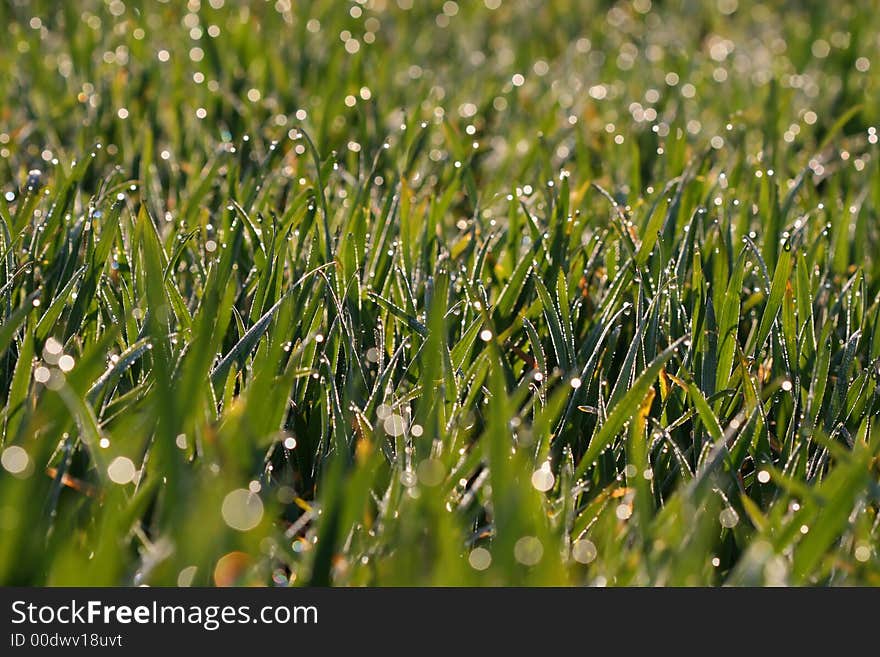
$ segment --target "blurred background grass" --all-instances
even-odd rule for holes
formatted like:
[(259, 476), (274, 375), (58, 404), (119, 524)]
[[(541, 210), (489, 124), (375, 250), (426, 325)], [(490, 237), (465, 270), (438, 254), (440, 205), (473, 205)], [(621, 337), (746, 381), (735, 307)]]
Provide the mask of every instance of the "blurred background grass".
[(872, 2), (500, 2), (111, 2), (6, 2), (0, 8), (9, 35), (0, 47), (0, 216), (3, 220), (0, 342), (4, 469), (0, 473), (0, 581), (11, 584), (679, 584), (878, 583), (875, 360), (878, 356), (877, 157), (879, 20)]

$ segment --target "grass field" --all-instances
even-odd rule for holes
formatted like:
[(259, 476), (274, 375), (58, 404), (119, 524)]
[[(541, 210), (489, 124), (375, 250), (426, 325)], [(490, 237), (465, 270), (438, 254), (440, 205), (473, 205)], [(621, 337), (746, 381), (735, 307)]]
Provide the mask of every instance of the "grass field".
[(880, 427), (880, 159), (880, 16), (872, 2), (493, 0), (315, 2), (9, 2), (0, 5), (0, 22), (9, 29), (0, 53), (0, 584), (39, 585), (880, 585)]

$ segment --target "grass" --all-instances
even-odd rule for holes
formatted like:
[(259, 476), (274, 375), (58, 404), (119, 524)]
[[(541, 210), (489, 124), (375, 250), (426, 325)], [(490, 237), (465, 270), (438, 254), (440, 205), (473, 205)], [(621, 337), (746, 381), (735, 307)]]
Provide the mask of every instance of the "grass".
[(172, 585), (821, 585), (880, 584), (878, 373), (880, 365), (880, 166), (878, 158), (880, 19), (867, 2), (512, 2), (338, 2), (4, 2), (0, 20), (10, 31), (0, 48), (0, 508), (0, 582), (5, 584)]

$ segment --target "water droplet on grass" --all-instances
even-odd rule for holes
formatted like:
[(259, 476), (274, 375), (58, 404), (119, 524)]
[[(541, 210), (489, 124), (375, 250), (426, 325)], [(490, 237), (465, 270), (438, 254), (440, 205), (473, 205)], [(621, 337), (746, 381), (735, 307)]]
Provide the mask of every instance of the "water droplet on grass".
[(527, 566), (533, 566), (540, 562), (543, 556), (543, 546), (540, 540), (534, 536), (524, 536), (516, 541), (514, 548), (514, 557), (520, 563)]
[(177, 584), (180, 587), (190, 587), (198, 570), (197, 566), (189, 566), (184, 568), (178, 573)]
[(534, 488), (540, 492), (546, 492), (552, 489), (555, 482), (555, 477), (551, 471), (549, 463), (545, 462), (540, 468), (534, 471), (531, 477), (531, 483)]
[(242, 488), (231, 491), (224, 499), (221, 508), (221, 512), (224, 520), (229, 527), (244, 532), (255, 528), (262, 520), (264, 509), (262, 501), (259, 496), (246, 489)]
[(123, 456), (119, 456), (112, 461), (107, 468), (107, 474), (111, 481), (117, 484), (122, 485), (130, 483), (136, 477), (136, 469), (134, 463), (128, 458)]
[(572, 546), (572, 557), (578, 562), (584, 564), (588, 564), (594, 561), (598, 554), (597, 549), (593, 542), (588, 539), (581, 539), (574, 542)]
[(0, 462), (5, 470), (16, 475), (24, 473), (28, 468), (30, 461), (27, 451), (18, 445), (13, 445), (5, 448), (0, 456)]
[(719, 521), (722, 526), (729, 529), (735, 527), (739, 521), (739, 517), (735, 510), (729, 507), (722, 510), (719, 515)]
[(491, 564), (492, 558), (490, 552), (484, 548), (478, 547), (471, 551), (468, 557), (468, 561), (471, 567), (479, 571), (486, 570)]

